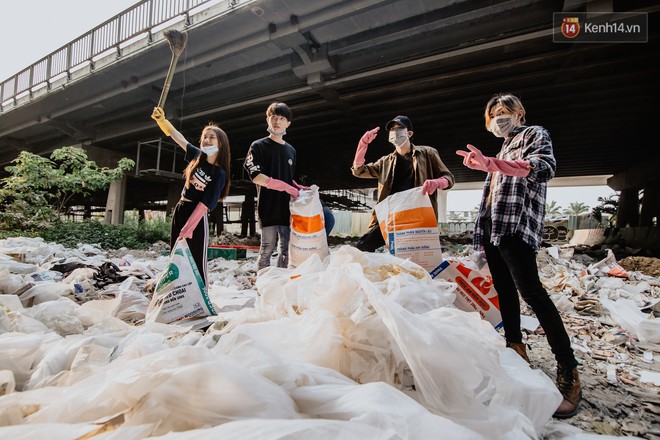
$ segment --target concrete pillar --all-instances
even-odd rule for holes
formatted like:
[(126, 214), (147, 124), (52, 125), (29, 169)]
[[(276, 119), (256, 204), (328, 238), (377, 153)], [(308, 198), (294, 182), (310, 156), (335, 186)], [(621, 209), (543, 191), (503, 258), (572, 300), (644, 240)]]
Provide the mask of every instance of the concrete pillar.
[(112, 182), (108, 194), (106, 206), (104, 224), (124, 224), (124, 210), (127, 178), (123, 176), (123, 178)]
[(619, 228), (628, 227), (626, 226), (635, 227), (639, 226), (639, 204), (638, 189), (626, 189), (621, 191), (620, 194), (619, 205), (617, 211), (617, 217), (616, 226)]
[(447, 192), (443, 190), (437, 190), (436, 194), (438, 206), (438, 223), (447, 223)]
[(641, 187), (645, 190), (643, 212), (642, 221), (644, 225), (650, 225), (653, 218), (658, 216), (658, 200), (660, 182), (657, 170), (657, 161), (653, 160), (647, 160), (639, 164), (623, 171), (606, 180), (609, 187), (620, 192), (620, 196), (619, 207), (617, 211), (617, 227), (622, 228), (628, 226), (635, 227), (640, 226), (640, 205), (638, 192)]
[[(215, 235), (219, 236), (224, 230), (224, 221), (225, 209), (224, 204), (221, 200), (216, 206), (209, 214), (209, 219), (211, 223), (215, 224)], [(213, 229), (211, 229), (211, 233), (213, 233)]]
[(643, 199), (642, 204), (640, 218), (640, 226), (646, 226), (648, 227), (660, 225), (660, 179), (652, 182), (648, 182), (644, 187)]
[(166, 214), (170, 216), (173, 212), (174, 208), (180, 199), (181, 198), (182, 186), (181, 182), (176, 182), (172, 183), (169, 183), (168, 190), (167, 203)]

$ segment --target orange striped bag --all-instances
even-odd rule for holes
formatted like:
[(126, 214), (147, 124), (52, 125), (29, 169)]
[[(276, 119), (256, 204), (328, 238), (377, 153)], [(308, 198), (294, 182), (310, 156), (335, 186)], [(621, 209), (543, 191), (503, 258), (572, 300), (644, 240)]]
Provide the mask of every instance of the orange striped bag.
[(376, 205), (375, 209), (380, 228), (389, 251), (393, 255), (415, 262), (430, 272), (443, 262), (436, 216), (428, 196), (422, 194), (422, 188), (418, 187), (391, 195)]
[(318, 186), (312, 185), (310, 190), (300, 190), (298, 198), (290, 203), (290, 209), (291, 213), (290, 224), (289, 259), (288, 268), (294, 268), (300, 266), (310, 255), (316, 254), (323, 260), (329, 253), (324, 223), (323, 209), (319, 199)]

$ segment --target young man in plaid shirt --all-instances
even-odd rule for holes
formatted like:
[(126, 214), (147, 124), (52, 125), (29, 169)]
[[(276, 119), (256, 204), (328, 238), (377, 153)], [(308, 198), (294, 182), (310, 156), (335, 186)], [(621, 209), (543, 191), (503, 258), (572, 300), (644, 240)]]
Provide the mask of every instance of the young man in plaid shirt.
[(505, 138), (497, 157), (485, 157), (475, 146), (467, 145), (468, 151), (457, 151), (464, 159), (464, 165), (470, 168), (488, 172), (474, 234), (474, 246), (478, 249), (483, 247), (498, 295), (507, 345), (529, 362), (520, 327), (520, 306), (518, 292), (537, 316), (547, 336), (548, 342), (557, 361), (557, 387), (564, 398), (553, 416), (566, 419), (576, 413), (581, 394), (577, 365), (567, 332), (557, 309), (540, 281), (536, 261), (536, 253), (540, 247), (544, 223), (547, 183), (554, 175), (556, 167), (550, 136), (544, 128), (539, 126), (525, 126), (525, 110), (520, 100), (512, 94), (500, 94), (490, 99), (485, 110), (486, 128), (498, 137)]

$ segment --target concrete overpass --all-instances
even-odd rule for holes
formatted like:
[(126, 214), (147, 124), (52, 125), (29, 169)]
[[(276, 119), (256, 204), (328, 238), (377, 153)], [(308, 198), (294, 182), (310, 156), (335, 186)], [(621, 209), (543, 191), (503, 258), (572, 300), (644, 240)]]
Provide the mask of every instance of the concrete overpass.
[[(172, 18), (122, 39), (102, 53), (78, 56), (82, 61), (77, 65), (68, 65), (62, 74), (25, 88), (18, 85), (39, 75), (35, 66), (2, 83), (2, 108), (0, 114), (0, 164), (7, 165), (21, 149), (43, 154), (63, 145), (82, 145), (96, 151), (94, 159), (124, 157), (139, 158), (140, 170), (126, 182), (126, 207), (144, 206), (144, 202), (176, 197), (181, 183), (177, 179), (181, 169), (149, 115), (160, 94), (171, 53), (160, 31), (171, 26), (189, 34), (188, 48), (181, 57), (165, 109), (170, 121), (193, 141), (208, 120), (218, 121), (231, 137), (236, 192), (248, 187), (242, 179), (240, 162), (252, 140), (265, 135), (265, 108), (273, 99), (288, 102), (295, 114), (287, 139), (298, 149), (298, 173), (324, 189), (371, 187), (373, 182), (352, 177), (349, 170), (357, 141), (365, 130), (381, 125), (399, 113), (409, 115), (415, 127), (414, 143), (434, 146), (461, 184), (483, 180), (483, 174), (464, 168), (453, 151), (471, 142), (490, 155), (499, 150), (499, 141), (483, 129), (483, 105), (495, 92), (510, 91), (522, 97), (528, 111), (528, 123), (544, 125), (552, 134), (558, 163), (557, 178), (613, 175), (609, 183), (637, 208), (637, 191), (643, 188), (657, 199), (660, 175), (654, 170), (660, 156), (656, 130), (660, 4), (642, 1), (439, 0), (233, 0), (216, 2), (193, 1), (194, 8), (174, 13)], [(593, 43), (553, 43), (552, 12), (640, 12), (648, 14), (648, 42), (635, 44)], [(162, 0), (144, 0), (118, 17), (117, 34), (147, 8), (155, 8)], [(367, 161), (392, 151), (383, 135), (370, 146)], [(78, 46), (95, 47), (96, 32), (68, 46), (70, 59)], [(658, 213), (658, 201), (646, 209)]]

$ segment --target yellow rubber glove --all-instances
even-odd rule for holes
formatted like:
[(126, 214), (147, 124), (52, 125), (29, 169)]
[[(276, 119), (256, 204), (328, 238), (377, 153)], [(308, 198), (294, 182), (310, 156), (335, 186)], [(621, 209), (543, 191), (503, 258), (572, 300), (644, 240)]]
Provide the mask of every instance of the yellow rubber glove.
[(164, 110), (160, 107), (155, 107), (151, 116), (157, 123), (166, 136), (171, 136), (172, 131), (176, 131), (173, 126), (165, 117)]

